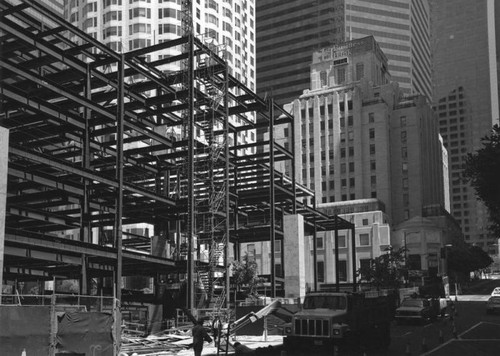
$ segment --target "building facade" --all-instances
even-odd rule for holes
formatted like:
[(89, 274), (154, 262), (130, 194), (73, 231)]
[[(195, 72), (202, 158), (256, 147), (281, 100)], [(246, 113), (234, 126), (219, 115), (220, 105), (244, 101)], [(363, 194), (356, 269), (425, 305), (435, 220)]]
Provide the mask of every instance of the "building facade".
[(381, 0), (377, 1), (365, 0), (320, 0), (313, 3), (296, 0), (287, 1), (273, 0), (257, 0), (257, 64), (257, 91), (260, 96), (271, 95), (280, 103), (287, 103), (300, 95), (302, 91), (309, 88), (309, 73), (310, 53), (318, 49), (342, 43), (347, 40), (358, 39), (370, 35), (374, 36), (387, 57), (389, 70), (404, 93), (421, 93), (430, 99), (431, 93), (430, 13), (427, 0)]
[(487, 210), (476, 198), (474, 189), (462, 179), (462, 167), (467, 153), (471, 153), (482, 147), (481, 138), (490, 133), (492, 125), (499, 122), (497, 70), (495, 35), (495, 4), (493, 0), (466, 1), (436, 0), (431, 2), (432, 23), (433, 73), (434, 95), (433, 101), (435, 110), (438, 116), (440, 131), (449, 155), (449, 181), (451, 192), (451, 213), (460, 223), (467, 242), (476, 244), (486, 249), (496, 243), (496, 239), (487, 231), (488, 221)]
[[(116, 51), (125, 52), (175, 39), (181, 36), (182, 26), (182, 0), (72, 0), (66, 2), (64, 10), (64, 17), (73, 24)], [(193, 32), (198, 38), (214, 46), (221, 56), (225, 56), (230, 66), (231, 74), (252, 90), (256, 89), (255, 76), (255, 6), (253, 0), (226, 0), (222, 1), (208, 0), (191, 1), (192, 5)], [(169, 56), (181, 54), (180, 50), (171, 50), (171, 53), (166, 53), (162, 56)], [(162, 58), (146, 58), (152, 61)]]
[[(382, 254), (390, 245), (391, 229), (388, 216), (384, 212), (384, 204), (376, 199), (362, 199), (353, 201), (321, 204), (316, 207), (328, 215), (337, 215), (345, 220), (355, 224), (355, 260), (356, 270)], [(297, 248), (290, 249), (290, 240), (277, 241), (275, 253), (277, 274), (281, 275), (284, 267), (286, 277), (291, 270), (301, 269), (305, 290), (314, 290), (314, 239), (313, 235), (304, 235), (301, 242), (302, 258), (288, 258), (289, 255), (297, 253)], [(317, 233), (316, 240), (317, 255), (316, 260), (316, 268), (318, 289), (323, 284), (335, 284), (336, 269), (335, 264), (335, 243), (333, 230), (325, 232)], [(353, 270), (352, 235), (351, 231), (342, 230), (338, 232), (339, 241), (338, 246), (340, 283), (352, 283), (356, 274)], [(249, 259), (257, 262), (257, 274), (262, 275), (270, 275), (270, 248), (267, 242), (258, 243), (246, 243), (241, 245), (242, 255), (247, 254)], [(282, 247), (285, 249), (285, 266), (282, 265), (281, 254)], [(295, 297), (305, 295), (298, 293)]]
[(415, 216), (420, 216), (424, 207), (433, 205), (446, 206), (443, 179), (444, 151), (433, 112), (425, 97), (417, 94), (405, 95), (395, 82), (391, 82), (387, 69), (387, 60), (372, 36), (314, 52), (310, 69), (311, 90), (307, 90), (288, 107), (294, 114), (294, 143), (289, 142), (290, 128), (277, 133), (275, 137), (282, 137), (283, 147), (295, 150), (296, 179), (316, 192), (316, 204), (361, 199), (376, 198), (382, 201), (393, 224), (398, 224)]
[[(358, 269), (370, 265), (370, 261), (385, 253), (391, 244), (391, 227), (389, 223), (389, 218), (384, 211), (384, 204), (376, 199), (362, 199), (345, 202), (319, 204), (318, 209), (329, 215), (337, 215), (350, 222), (355, 224), (355, 271), (353, 268), (352, 233), (347, 231), (338, 232), (339, 283), (352, 283)], [(335, 261), (335, 236), (333, 231), (319, 234), (316, 239), (317, 253), (317, 281), (319, 285), (335, 283), (336, 270)], [(314, 286), (313, 240), (311, 236), (308, 240), (308, 257), (309, 261), (306, 273), (306, 279), (309, 286)]]

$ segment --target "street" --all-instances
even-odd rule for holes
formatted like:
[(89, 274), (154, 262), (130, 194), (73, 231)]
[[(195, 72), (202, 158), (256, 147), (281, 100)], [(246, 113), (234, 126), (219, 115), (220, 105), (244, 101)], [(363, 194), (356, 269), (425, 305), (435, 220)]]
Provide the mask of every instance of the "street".
[[(416, 323), (399, 325), (394, 321), (391, 325), (391, 334), (392, 340), (389, 349), (385, 351), (337, 351), (330, 350), (322, 353), (314, 352), (315, 355), (360, 356), (389, 356), (418, 355), (431, 350), (460, 334), (468, 330), (479, 322), (488, 322), (500, 324), (500, 314), (490, 315), (486, 314), (485, 304), (488, 299), (493, 288), (500, 285), (500, 279), (491, 279), (489, 280), (482, 280), (474, 282), (464, 293), (475, 293), (473, 294), (465, 294), (457, 296), (456, 309), (456, 314), (452, 317), (449, 310), (447, 314), (444, 318), (440, 318), (433, 322), (421, 325)], [(279, 349), (274, 352), (266, 352), (265, 355), (283, 355)], [(312, 351), (307, 351), (300, 353), (293, 354), (303, 356), (310, 355)], [(455, 301), (455, 296), (452, 296), (451, 300)]]

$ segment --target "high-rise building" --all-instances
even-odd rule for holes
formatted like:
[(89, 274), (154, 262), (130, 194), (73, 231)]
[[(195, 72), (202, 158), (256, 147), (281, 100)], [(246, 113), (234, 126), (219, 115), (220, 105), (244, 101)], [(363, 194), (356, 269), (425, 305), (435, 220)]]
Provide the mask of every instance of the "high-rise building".
[[(64, 16), (71, 23), (118, 52), (125, 52), (175, 39), (181, 36), (182, 7), (181, 0), (72, 0), (65, 3)], [(230, 67), (231, 74), (251, 89), (255, 91), (255, 11), (254, 0), (226, 0), (222, 1), (210, 0), (192, 1), (193, 32), (196, 36), (212, 46), (221, 56), (225, 55)], [(180, 55), (180, 51), (173, 50), (162, 56)], [(145, 58), (152, 61), (160, 58)], [(47, 3), (55, 0), (43, 0)]]
[(430, 46), (429, 8), (427, 0), (320, 0), (313, 2), (298, 0), (283, 1), (279, 0), (257, 0), (257, 92), (261, 95), (271, 95), (280, 103), (287, 103), (299, 96), (306, 89), (310, 88), (309, 75), (310, 55), (313, 51), (352, 39), (358, 39), (369, 35), (373, 35), (388, 58), (388, 69), (404, 93), (420, 93), (431, 99)]
[(43, 2), (46, 6), (46, 7), (50, 9), (57, 14), (61, 16), (63, 16), (64, 12), (64, 0), (43, 0)]
[[(391, 82), (387, 69), (387, 59), (372, 36), (314, 52), (310, 73), (312, 86), (289, 106), (295, 117), (294, 129), (295, 143), (290, 143), (287, 138), (283, 139), (284, 148), (294, 149), (297, 180), (316, 192), (316, 204), (359, 199), (376, 198), (384, 203), (392, 224), (396, 225), (415, 216), (421, 216), (425, 207), (434, 206), (445, 207), (443, 172), (445, 166), (443, 150), (434, 113), (425, 97), (419, 94), (405, 94), (395, 82)], [(290, 137), (291, 133), (286, 128), (275, 137)]]
[(481, 138), (490, 133), (492, 125), (499, 122), (498, 93), (495, 30), (495, 5), (493, 0), (468, 1), (464, 0), (432, 0), (431, 3), (432, 27), (433, 75), (434, 108), (438, 115), (440, 131), (449, 154), (449, 181), (451, 192), (451, 213), (460, 223), (467, 242), (474, 243), (486, 249), (489, 244), (493, 252), (496, 239), (487, 232), (488, 220), (487, 210), (476, 198), (474, 189), (462, 179), (462, 166), (467, 153), (471, 153), (482, 147)]

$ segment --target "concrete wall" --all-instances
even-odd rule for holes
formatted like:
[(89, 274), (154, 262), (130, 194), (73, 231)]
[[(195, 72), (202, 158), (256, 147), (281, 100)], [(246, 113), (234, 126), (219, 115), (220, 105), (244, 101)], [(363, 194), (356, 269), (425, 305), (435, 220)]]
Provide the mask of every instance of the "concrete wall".
[(285, 282), (285, 297), (292, 298), (303, 297), (306, 291), (305, 258), (304, 223), (304, 219), (302, 215), (288, 215), (284, 217), (284, 260)]
[(9, 130), (4, 128), (0, 127), (0, 297), (1, 299), (3, 276), (4, 248), (5, 236), (5, 220), (6, 206), (7, 184), (8, 158)]

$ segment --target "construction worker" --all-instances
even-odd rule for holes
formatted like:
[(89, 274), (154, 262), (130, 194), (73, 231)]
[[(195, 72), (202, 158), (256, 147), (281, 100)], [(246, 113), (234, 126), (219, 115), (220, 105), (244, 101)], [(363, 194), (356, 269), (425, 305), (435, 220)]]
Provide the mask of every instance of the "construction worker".
[(204, 341), (211, 342), (212, 342), (212, 339), (208, 334), (203, 326), (203, 319), (202, 321), (201, 319), (197, 321), (195, 325), (192, 329), (193, 343), (194, 355), (197, 356), (201, 356)]

